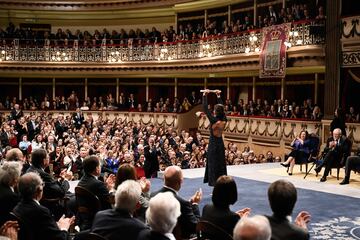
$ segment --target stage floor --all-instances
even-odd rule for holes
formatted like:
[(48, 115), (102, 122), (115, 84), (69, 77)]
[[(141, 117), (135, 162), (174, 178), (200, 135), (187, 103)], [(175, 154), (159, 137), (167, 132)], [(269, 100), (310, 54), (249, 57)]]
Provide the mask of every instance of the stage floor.
[[(303, 180), (304, 173), (300, 173), (299, 166), (295, 166), (294, 175), (288, 176), (285, 168), (278, 163), (268, 163), (266, 164), (258, 164), (234, 166), (228, 166), (228, 174), (234, 176), (238, 190), (238, 201), (230, 208), (235, 211), (249, 206), (252, 210), (252, 215), (258, 214), (263, 215), (271, 215), (271, 211), (267, 197), (267, 191), (269, 184), (279, 179), (286, 179), (290, 181), (297, 187), (298, 193), (298, 199), (292, 217), (295, 218), (300, 211), (305, 210), (311, 214), (311, 221), (308, 226), (311, 239), (330, 239), (353, 240), (360, 239), (360, 210), (359, 205), (360, 191), (358, 174), (354, 175), (357, 179), (352, 181), (349, 185), (339, 185), (340, 180), (336, 180), (336, 177), (329, 176), (327, 182), (320, 182), (321, 172), (317, 178), (313, 173)], [(199, 206), (201, 211), (205, 204), (211, 203), (211, 198), (212, 188), (203, 183), (204, 168), (199, 169), (190, 169), (184, 170), (184, 182), (179, 194), (186, 199), (189, 199), (200, 187), (203, 192), (203, 198)], [(163, 183), (162, 179), (156, 178), (151, 180), (152, 184), (151, 191), (155, 191), (162, 187)]]
[[(340, 169), (340, 180), (336, 180), (336, 169), (332, 169), (332, 175), (329, 175), (326, 182), (320, 182), (323, 170), (319, 173), (318, 177), (315, 176), (315, 172), (313, 169), (308, 176), (304, 180), (305, 172), (305, 165), (303, 165), (302, 173), (300, 170), (300, 166), (296, 165), (294, 168), (293, 175), (289, 176), (286, 171), (286, 168), (282, 167), (279, 163), (266, 163), (262, 164), (255, 164), (245, 165), (227, 166), (228, 175), (253, 180), (269, 183), (271, 183), (279, 179), (285, 179), (290, 181), (298, 188), (312, 190), (321, 192), (330, 193), (358, 198), (360, 198), (360, 174), (356, 174), (352, 172), (350, 184), (346, 185), (338, 185), (343, 180), (344, 174), (344, 169)], [(203, 177), (205, 169), (203, 168), (198, 168), (196, 169), (189, 169), (183, 170), (184, 176), (186, 178), (199, 178)], [(309, 163), (309, 168), (312, 166)]]

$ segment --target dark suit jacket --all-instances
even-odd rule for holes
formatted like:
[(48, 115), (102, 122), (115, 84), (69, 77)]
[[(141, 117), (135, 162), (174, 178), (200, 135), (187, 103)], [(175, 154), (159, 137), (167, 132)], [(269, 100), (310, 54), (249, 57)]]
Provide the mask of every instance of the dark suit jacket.
[(137, 239), (138, 240), (170, 240), (169, 238), (164, 235), (160, 233), (158, 233), (148, 229), (141, 231)]
[(91, 232), (99, 234), (109, 240), (116, 240), (121, 239), (132, 240), (136, 240), (140, 231), (141, 231), (147, 228), (144, 223), (135, 218), (131, 217), (129, 213), (125, 211), (117, 209), (110, 209), (98, 212), (95, 217), (92, 225)]
[(201, 219), (204, 220), (208, 221), (225, 230), (228, 234), (232, 236), (233, 234), (233, 230), (236, 224), (239, 220), (240, 219), (239, 215), (229, 209), (230, 208), (224, 209), (217, 208), (212, 204), (208, 204), (204, 206), (202, 214)]
[(274, 216), (266, 216), (268, 219), (270, 223), (272, 232), (271, 240), (306, 240), (310, 239), (309, 233), (305, 230), (291, 223), (285, 218), (278, 218)]
[(93, 176), (88, 174), (85, 174), (80, 180), (78, 184), (78, 186), (80, 186), (86, 189), (98, 197), (100, 201), (102, 210), (111, 208), (111, 204), (109, 202), (109, 197), (110, 195), (105, 183), (97, 179)]
[(0, 184), (0, 226), (1, 226), (8, 220), (12, 219), (9, 213), (10, 213), (19, 201), (20, 199), (18, 194), (12, 191), (10, 187), (2, 184)]
[(35, 172), (39, 174), (45, 184), (43, 192), (43, 197), (47, 199), (64, 198), (65, 194), (69, 188), (69, 184), (66, 180), (62, 183), (61, 183), (56, 180), (49, 174), (40, 168), (37, 168), (31, 165), (28, 169), (27, 172)]
[[(49, 210), (45, 207), (38, 204), (33, 200), (23, 200), (17, 204), (17, 205), (14, 209), (14, 213), (22, 220), (24, 225), (30, 230), (26, 232), (32, 234), (32, 239), (41, 240), (66, 240), (69, 234), (65, 231), (60, 230), (55, 221), (51, 215)], [(21, 222), (20, 224), (20, 230), (21, 228)], [(27, 239), (30, 239), (29, 235)]]
[(28, 137), (29, 141), (32, 141), (36, 134), (37, 135), (39, 132), (39, 127), (38, 125), (35, 129), (31, 121), (30, 120), (27, 124), (28, 133)]
[(7, 146), (9, 146), (10, 142), (9, 144), (9, 138), (6, 132), (4, 131), (2, 131), (0, 135), (1, 146), (4, 148)]
[(180, 202), (181, 211), (181, 215), (178, 219), (178, 225), (180, 225), (181, 229), (181, 234), (184, 238), (188, 238), (190, 234), (196, 233), (196, 225), (199, 220), (200, 216), (199, 208), (197, 204), (193, 204), (177, 195), (175, 191), (166, 187), (163, 187), (158, 191), (151, 194), (151, 197), (155, 196), (157, 193), (164, 192), (172, 192), (177, 200)]
[(342, 162), (342, 165), (344, 165), (345, 161), (350, 154), (351, 147), (351, 143), (345, 136), (341, 136), (339, 140), (339, 144), (335, 147), (332, 150), (329, 146), (330, 142), (334, 141), (334, 137), (330, 137), (327, 139), (327, 143), (325, 148), (324, 151), (325, 152), (333, 151), (333, 154), (334, 152), (336, 159), (337, 157), (336, 162)]

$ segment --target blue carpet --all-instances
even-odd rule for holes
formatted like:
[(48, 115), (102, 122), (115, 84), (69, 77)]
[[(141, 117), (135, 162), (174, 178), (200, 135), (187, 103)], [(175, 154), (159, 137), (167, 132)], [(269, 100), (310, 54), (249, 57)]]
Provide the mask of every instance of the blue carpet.
[[(308, 227), (311, 235), (311, 239), (330, 239), (353, 240), (360, 239), (360, 199), (344, 196), (302, 189), (297, 189), (298, 193), (298, 200), (294, 210), (293, 220), (302, 209), (311, 213), (311, 221)], [(265, 215), (271, 214), (271, 210), (267, 198), (267, 191), (269, 183), (260, 182), (236, 177), (235, 179), (238, 187), (238, 201), (230, 208), (235, 211), (247, 207), (252, 209), (252, 215), (260, 214)], [(200, 205), (200, 212), (204, 205), (211, 202), (211, 198), (212, 188), (202, 183), (203, 178), (185, 179), (179, 195), (188, 200), (199, 188), (202, 188), (203, 194), (203, 199)], [(155, 191), (162, 187), (163, 183), (162, 179), (151, 179), (152, 185), (151, 189)]]

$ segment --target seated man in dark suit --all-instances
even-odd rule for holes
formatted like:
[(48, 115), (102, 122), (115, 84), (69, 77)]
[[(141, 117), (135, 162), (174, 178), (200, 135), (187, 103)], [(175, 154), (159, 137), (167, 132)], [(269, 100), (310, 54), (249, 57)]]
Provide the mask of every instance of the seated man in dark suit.
[(79, 181), (78, 185), (86, 189), (98, 197), (100, 201), (101, 205), (101, 209), (103, 210), (111, 208), (110, 195), (109, 191), (113, 189), (114, 184), (115, 176), (110, 175), (107, 179), (106, 183), (103, 182), (97, 179), (101, 175), (101, 170), (100, 161), (98, 157), (94, 155), (90, 155), (84, 159), (83, 164), (84, 175)]
[(18, 218), (21, 219), (20, 226), (20, 231), (28, 229), (27, 234), (31, 234), (33, 236), (26, 236), (26, 239), (46, 240), (50, 239), (55, 240), (67, 240), (68, 236), (68, 230), (70, 226), (74, 222), (74, 218), (67, 218), (63, 217), (56, 223), (49, 210), (45, 207), (41, 206), (39, 202), (43, 194), (43, 181), (37, 173), (26, 173), (19, 179), (18, 189), (21, 196), (21, 200), (14, 209), (13, 211)]
[[(111, 208), (110, 200), (111, 196), (109, 192), (114, 186), (115, 177), (112, 175), (108, 176), (106, 183), (105, 183), (97, 179), (101, 173), (101, 168), (99, 159), (96, 155), (92, 155), (85, 158), (83, 162), (83, 169), (84, 173), (83, 177), (79, 180), (78, 186), (82, 187), (98, 197), (100, 201), (100, 209), (103, 210)], [(93, 216), (92, 214), (82, 213), (77, 218), (81, 230), (85, 230), (90, 228)], [(81, 201), (86, 201), (81, 199), (77, 199), (79, 205), (86, 205), (86, 203), (83, 204)]]
[(141, 231), (147, 228), (146, 225), (139, 220), (133, 217), (133, 214), (135, 211), (139, 202), (142, 190), (140, 184), (133, 180), (125, 180), (117, 189), (115, 195), (115, 209), (110, 209), (98, 212), (95, 217), (90, 231), (105, 237), (106, 239), (111, 240), (123, 239), (130, 240), (136, 240), (140, 231)]
[(167, 192), (163, 193), (159, 193), (149, 201), (149, 206), (146, 212), (146, 221), (151, 228), (151, 230), (146, 230), (142, 231), (138, 237), (138, 240), (171, 240), (176, 239), (172, 233), (172, 232), (176, 225), (177, 220), (181, 213), (180, 210), (180, 204), (171, 192)]
[(236, 225), (234, 229), (233, 236), (234, 240), (270, 240), (271, 238), (271, 229), (270, 224), (267, 218), (263, 216), (257, 215), (255, 216), (242, 218)]
[(346, 161), (345, 168), (345, 176), (344, 180), (340, 183), (342, 185), (349, 184), (350, 180), (351, 171), (354, 170), (360, 171), (360, 147), (359, 147), (355, 156), (349, 156)]
[(198, 205), (202, 197), (202, 193), (198, 190), (193, 197), (188, 201), (182, 198), (177, 194), (180, 189), (183, 181), (183, 175), (180, 167), (175, 166), (171, 166), (166, 168), (164, 172), (164, 187), (159, 190), (159, 191), (152, 193), (152, 197), (161, 192), (169, 192), (173, 193), (176, 199), (180, 202), (181, 210), (181, 214), (178, 220), (178, 224), (180, 225), (181, 236), (184, 238), (188, 238), (192, 234), (196, 232), (196, 225), (200, 218), (200, 214)]
[(19, 162), (4, 162), (0, 169), (0, 226), (2, 226), (6, 221), (11, 219), (10, 213), (19, 201), (20, 199), (18, 195), (14, 190), (16, 186), (21, 173), (21, 166)]
[(45, 185), (43, 191), (43, 197), (42, 201), (43, 205), (47, 207), (54, 215), (57, 220), (64, 212), (64, 209), (61, 209), (60, 202), (52, 201), (46, 201), (46, 199), (60, 199), (64, 198), (65, 194), (69, 190), (70, 186), (68, 182), (72, 177), (71, 172), (67, 174), (66, 169), (60, 173), (60, 179), (56, 180), (52, 175), (43, 170), (48, 167), (50, 162), (49, 157), (45, 149), (35, 149), (31, 154), (31, 165), (26, 172), (34, 172), (39, 174), (41, 178)]
[(333, 136), (329, 138), (328, 138), (326, 146), (324, 150), (325, 156), (323, 161), (320, 165), (315, 168), (315, 170), (318, 174), (320, 172), (322, 167), (325, 166), (325, 168), (323, 176), (320, 180), (322, 182), (326, 181), (326, 179), (331, 169), (334, 165), (344, 165), (344, 163), (342, 159), (346, 160), (349, 155), (350, 149), (350, 145), (347, 140), (345, 136), (342, 136), (342, 134), (341, 129), (337, 128), (333, 130)]
[(272, 183), (268, 190), (268, 197), (271, 208), (273, 212), (273, 216), (267, 216), (271, 226), (272, 234), (271, 240), (306, 240), (310, 238), (309, 234), (307, 230), (307, 224), (310, 220), (310, 216), (308, 212), (303, 211), (299, 213), (295, 220), (295, 225), (288, 220), (291, 215), (297, 199), (297, 192), (295, 186), (291, 183), (287, 181), (283, 180), (279, 180)]

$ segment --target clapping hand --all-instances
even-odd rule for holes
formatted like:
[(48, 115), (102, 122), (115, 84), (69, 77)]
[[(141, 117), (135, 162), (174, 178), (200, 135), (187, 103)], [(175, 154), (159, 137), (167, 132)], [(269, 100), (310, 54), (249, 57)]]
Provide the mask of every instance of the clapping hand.
[(151, 184), (149, 180), (148, 180), (144, 177), (140, 179), (139, 182), (141, 186), (142, 192), (145, 193), (149, 192), (150, 190)]
[(219, 97), (220, 97), (221, 91), (222, 90), (216, 89), (215, 92), (216, 96)]
[(307, 229), (307, 225), (310, 221), (311, 216), (308, 212), (304, 211), (301, 211), (297, 216), (295, 220), (295, 224), (300, 227), (306, 229)]
[(105, 182), (107, 186), (107, 187), (109, 190), (113, 189), (115, 185), (116, 177), (114, 174), (110, 174), (105, 180)]
[(197, 191), (196, 192), (191, 198), (190, 201), (192, 203), (199, 204), (202, 198), (202, 190), (201, 188)]
[(240, 217), (240, 218), (247, 217), (249, 216), (251, 212), (251, 208), (245, 208), (243, 209), (242, 209), (236, 212)]
[(207, 96), (210, 92), (210, 90), (208, 89), (204, 89), (203, 92), (203, 96)]

